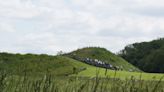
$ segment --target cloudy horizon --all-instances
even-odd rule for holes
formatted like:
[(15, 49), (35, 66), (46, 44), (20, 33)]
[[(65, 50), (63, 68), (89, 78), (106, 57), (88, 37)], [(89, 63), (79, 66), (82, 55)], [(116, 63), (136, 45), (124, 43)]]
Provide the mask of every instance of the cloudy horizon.
[(34, 53), (38, 54), (42, 53), (49, 54), (55, 54), (61, 50), (65, 52), (68, 52), (79, 48), (91, 46), (97, 46), (106, 48), (114, 53), (119, 51), (129, 44), (137, 42), (148, 41), (159, 38), (164, 37), (164, 0), (1, 0), (0, 7), (0, 52), (25, 53)]

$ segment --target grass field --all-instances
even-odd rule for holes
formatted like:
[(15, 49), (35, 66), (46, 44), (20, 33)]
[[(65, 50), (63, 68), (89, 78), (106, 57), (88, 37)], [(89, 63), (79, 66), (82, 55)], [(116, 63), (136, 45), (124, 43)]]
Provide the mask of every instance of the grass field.
[(117, 78), (101, 77), (97, 75), (93, 78), (89, 77), (74, 76), (70, 77), (66, 77), (62, 76), (63, 77), (52, 76), (51, 74), (47, 74), (43, 76), (37, 77), (25, 76), (27, 75), (21, 76), (16, 76), (8, 75), (4, 73), (0, 72), (0, 92), (163, 92), (164, 90), (164, 82), (160, 80), (156, 81), (154, 80), (149, 81), (138, 79), (140, 80), (137, 80), (133, 77), (129, 78), (131, 79), (121, 80)]
[(140, 71), (136, 72), (131, 72), (125, 71), (126, 69), (123, 71), (106, 70), (105, 68), (100, 68), (90, 65), (84, 63), (77, 60), (72, 59), (68, 57), (63, 56), (59, 56), (37, 55), (29, 55), (31, 54), (24, 55), (2, 54), (0, 56), (0, 92), (164, 92), (164, 80), (163, 78), (164, 74), (155, 74), (145, 73)]
[[(113, 77), (118, 78), (124, 80), (128, 78), (129, 79), (132, 77), (136, 78), (134, 79), (139, 79), (141, 78), (143, 80), (160, 80), (160, 78), (164, 77), (164, 74), (151, 73), (137, 72), (133, 72), (121, 71), (107, 70), (107, 73), (105, 74), (106, 69), (100, 68), (88, 67), (87, 70), (83, 71), (76, 75), (78, 76), (93, 77), (98, 73), (98, 74), (100, 77), (104, 77), (108, 76), (112, 78), (115, 78)], [(164, 82), (164, 79), (163, 80)]]
[(68, 57), (62, 56), (56, 56), (38, 55), (29, 55), (31, 54), (23, 55), (4, 54), (1, 54), (0, 59), (0, 70), (2, 70), (3, 69), (7, 71), (7, 73), (11, 73), (15, 75), (22, 75), (25, 73), (30, 76), (42, 76), (46, 74), (46, 73), (50, 73), (55, 76), (65, 76), (74, 75), (88, 77), (92, 77), (96, 76), (96, 72), (99, 71), (99, 75), (100, 77), (104, 77), (108, 76), (112, 78), (114, 77), (122, 79), (124, 79), (132, 77), (132, 76), (138, 79), (138, 78), (142, 77), (143, 80), (159, 80), (164, 74), (153, 74), (141, 72), (136, 72), (118, 71), (108, 70), (106, 74), (105, 76), (105, 74), (106, 70), (103, 68), (98, 68), (94, 66), (89, 65), (76, 60), (72, 59)]

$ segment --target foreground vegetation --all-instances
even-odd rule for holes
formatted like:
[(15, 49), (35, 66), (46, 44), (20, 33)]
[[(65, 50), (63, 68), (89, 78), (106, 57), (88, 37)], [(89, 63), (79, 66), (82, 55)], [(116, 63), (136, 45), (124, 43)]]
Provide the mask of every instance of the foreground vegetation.
[(164, 92), (164, 82), (162, 81), (162, 77), (157, 81), (146, 81), (141, 79), (136, 79), (133, 77), (129, 78), (131, 79), (122, 80), (118, 78), (112, 77), (114, 78), (107, 77), (109, 76), (104, 77), (100, 77), (99, 74), (99, 72), (95, 72), (97, 73), (95, 77), (89, 78), (91, 77), (79, 77), (75, 76), (71, 77), (57, 76), (52, 76), (51, 74), (47, 73), (46, 75), (38, 77), (35, 77), (27, 76), (26, 73), (22, 76), (12, 75), (7, 73), (3, 71), (1, 71), (0, 74), (0, 92)]

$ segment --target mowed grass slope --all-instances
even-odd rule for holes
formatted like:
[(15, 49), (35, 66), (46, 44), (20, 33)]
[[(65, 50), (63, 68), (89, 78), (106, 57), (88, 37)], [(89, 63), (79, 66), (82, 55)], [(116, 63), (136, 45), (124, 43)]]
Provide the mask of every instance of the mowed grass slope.
[(102, 61), (113, 65), (114, 66), (124, 67), (123, 68), (123, 70), (129, 71), (130, 70), (136, 71), (140, 71), (140, 70), (131, 64), (127, 62), (127, 61), (120, 57), (112, 53), (104, 48), (94, 47), (87, 47), (89, 48), (85, 48), (79, 49), (70, 53), (66, 54), (66, 56), (73, 58), (75, 56), (81, 57), (82, 58), (86, 58), (97, 59)]
[(163, 78), (162, 80), (164, 81), (164, 74), (156, 73), (151, 73), (135, 72), (121, 71), (107, 70), (107, 74), (106, 71), (106, 70), (102, 68), (88, 67), (88, 69), (77, 74), (76, 76), (87, 77), (91, 77), (91, 78), (96, 76), (97, 75), (100, 77), (104, 78), (108, 77), (113, 78), (118, 78), (124, 80), (133, 78), (137, 80), (160, 80), (162, 78)]

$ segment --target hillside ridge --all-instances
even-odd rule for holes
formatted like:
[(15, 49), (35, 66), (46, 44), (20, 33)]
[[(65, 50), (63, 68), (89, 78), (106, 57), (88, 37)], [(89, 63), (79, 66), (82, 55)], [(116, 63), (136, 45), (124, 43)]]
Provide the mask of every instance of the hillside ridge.
[(114, 70), (119, 70), (134, 71), (141, 71), (134, 66), (130, 64), (122, 58), (116, 55), (104, 48), (98, 47), (84, 47), (86, 48), (82, 48), (69, 53), (63, 55), (74, 59), (75, 59), (79, 61), (81, 61), (85, 63), (87, 63), (91, 65), (99, 67), (106, 68)]

